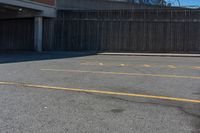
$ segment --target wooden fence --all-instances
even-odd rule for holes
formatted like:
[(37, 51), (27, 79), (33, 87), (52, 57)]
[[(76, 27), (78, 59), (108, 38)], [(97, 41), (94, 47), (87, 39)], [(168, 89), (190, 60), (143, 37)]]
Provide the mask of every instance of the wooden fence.
[(96, 51), (127, 52), (166, 52), (189, 53), (200, 53), (200, 10), (178, 9), (136, 9), (134, 10), (127, 10), (105, 11), (58, 11), (58, 18), (53, 20), (45, 19), (44, 24), (44, 50), (75, 51), (81, 51), (85, 50)]
[(33, 19), (29, 18), (27, 19), (8, 19), (0, 20), (0, 50), (33, 50), (34, 38), (34, 23)]

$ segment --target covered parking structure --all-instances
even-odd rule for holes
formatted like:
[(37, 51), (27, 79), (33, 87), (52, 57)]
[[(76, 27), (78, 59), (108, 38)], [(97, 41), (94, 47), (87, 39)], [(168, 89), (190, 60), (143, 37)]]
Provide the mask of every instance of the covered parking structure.
[(56, 10), (54, 6), (52, 6), (44, 4), (36, 3), (38, 2), (15, 0), (0, 0), (0, 50), (26, 50), (31, 51), (33, 50), (38, 51), (42, 51), (42, 36), (43, 22), (43, 18), (51, 18), (56, 16)]
[[(99, 0), (81, 0), (75, 0), (70, 4), (71, 0), (58, 0), (56, 5), (41, 4), (32, 0), (0, 0), (0, 50), (17, 50), (54, 51), (93, 51), (100, 52), (104, 51), (108, 52), (136, 52), (179, 53), (200, 53), (200, 10), (196, 9), (178, 8), (154, 6), (140, 5), (122, 2), (104, 1), (99, 2)], [(41, 0), (33, 0), (35, 1), (43, 1)]]

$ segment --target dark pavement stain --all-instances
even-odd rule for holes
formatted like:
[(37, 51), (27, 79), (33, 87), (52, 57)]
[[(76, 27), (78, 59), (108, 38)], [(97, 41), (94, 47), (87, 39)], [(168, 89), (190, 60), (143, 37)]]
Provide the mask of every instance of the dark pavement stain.
[[(140, 102), (136, 101), (117, 97), (109, 96), (110, 97), (106, 96), (103, 96), (104, 98), (113, 99), (121, 101), (130, 102), (132, 103), (145, 104), (157, 106), (158, 104), (158, 106), (169, 107), (175, 108), (182, 112), (183, 114), (188, 115), (192, 117), (193, 117), (192, 123), (191, 123), (194, 129), (192, 130), (195, 131), (191, 133), (200, 133), (200, 109), (198, 109), (200, 106), (195, 104), (196, 105), (194, 106), (198, 108), (194, 110), (197, 110), (193, 112), (194, 111), (187, 110), (183, 107), (180, 106), (182, 105), (174, 105), (173, 103), (169, 104), (171, 103), (165, 103), (149, 102)], [(125, 110), (121, 109), (113, 109), (109, 111), (112, 111), (110, 112), (117, 113), (121, 113)], [(194, 107), (192, 108), (193, 110), (194, 108)], [(100, 97), (102, 97), (101, 95)]]
[(123, 109), (111, 109), (110, 111), (114, 113), (121, 113), (125, 110)]
[(200, 93), (194, 93), (192, 94), (199, 95), (200, 95)]

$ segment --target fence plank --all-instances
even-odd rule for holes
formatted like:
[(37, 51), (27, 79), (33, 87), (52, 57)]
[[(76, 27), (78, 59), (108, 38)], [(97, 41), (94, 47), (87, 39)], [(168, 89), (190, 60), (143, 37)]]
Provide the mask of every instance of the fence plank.
[[(93, 51), (132, 52), (168, 52), (187, 53), (191, 53), (200, 52), (200, 10), (179, 9), (175, 9), (140, 9), (126, 10), (92, 11), (58, 11), (58, 17), (54, 26), (55, 31), (54, 32), (55, 36), (49, 36), (52, 44), (56, 50), (66, 50), (73, 51), (89, 50)], [(49, 46), (45, 45), (47, 51), (48, 50), (54, 48)], [(50, 32), (46, 28), (43, 33)], [(49, 20), (45, 20), (46, 23), (50, 23)], [(60, 33), (65, 34), (60, 37)], [(47, 39), (43, 40), (47, 42)], [(58, 41), (62, 39), (62, 42)]]
[(1, 18), (0, 23), (0, 50), (29, 50), (29, 51), (33, 50), (34, 44), (33, 45), (34, 39), (34, 23), (33, 19), (6, 19), (2, 20)]

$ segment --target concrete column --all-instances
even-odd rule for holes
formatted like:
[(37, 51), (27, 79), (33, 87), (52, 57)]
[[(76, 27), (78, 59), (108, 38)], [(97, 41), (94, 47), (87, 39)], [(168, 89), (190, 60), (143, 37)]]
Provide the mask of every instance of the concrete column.
[(42, 52), (42, 44), (43, 40), (42, 42), (43, 38), (43, 18), (41, 17), (35, 17), (34, 20), (34, 50), (38, 52)]

